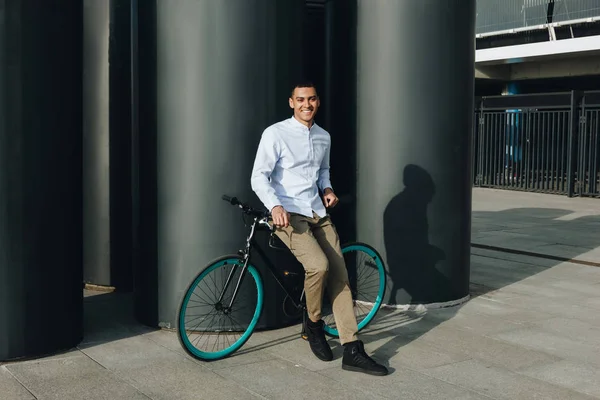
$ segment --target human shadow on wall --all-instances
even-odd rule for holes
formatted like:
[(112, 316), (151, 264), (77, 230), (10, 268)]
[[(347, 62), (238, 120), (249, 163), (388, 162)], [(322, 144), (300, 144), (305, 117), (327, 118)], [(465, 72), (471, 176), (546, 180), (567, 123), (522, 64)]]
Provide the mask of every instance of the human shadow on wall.
[(416, 165), (406, 165), (403, 174), (403, 181), (405, 188), (402, 192), (392, 198), (385, 210), (383, 218), (384, 230), (384, 240), (389, 277), (391, 281), (388, 304), (429, 303), (443, 295), (448, 289), (450, 284), (445, 276), (436, 269), (438, 262), (445, 259), (445, 251), (429, 243), (429, 227), (427, 215), (427, 209), (435, 194), (435, 185), (433, 179), (427, 171)]
[[(399, 352), (401, 348), (455, 315), (461, 306), (452, 307), (436, 311), (430, 318), (426, 309), (420, 309), (417, 305), (421, 304), (426, 305), (436, 302), (453, 300), (451, 282), (436, 268), (439, 262), (446, 259), (446, 254), (442, 249), (430, 243), (429, 236), (428, 208), (436, 193), (435, 184), (430, 174), (420, 166), (410, 164), (405, 167), (403, 173), (404, 189), (390, 200), (383, 214), (383, 229), (387, 271), (388, 291), (384, 299), (384, 305), (412, 305), (411, 309), (404, 311), (381, 310), (375, 319), (374, 324), (360, 335), (366, 343), (384, 341), (374, 348), (372, 356), (387, 365), (391, 357)], [(335, 354), (341, 355), (342, 350), (338, 347), (333, 348)], [(391, 373), (395, 371), (388, 366)]]

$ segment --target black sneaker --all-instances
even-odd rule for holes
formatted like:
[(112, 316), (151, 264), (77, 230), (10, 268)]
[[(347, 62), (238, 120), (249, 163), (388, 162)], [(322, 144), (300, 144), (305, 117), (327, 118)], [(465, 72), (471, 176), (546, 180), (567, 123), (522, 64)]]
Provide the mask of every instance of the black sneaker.
[(309, 319), (307, 319), (307, 328), (306, 330), (310, 347), (312, 351), (316, 357), (323, 361), (330, 361), (334, 358), (330, 347), (326, 340), (323, 328), (324, 324), (323, 320), (319, 320), (317, 323), (313, 322)]
[(388, 374), (388, 370), (385, 366), (378, 364), (365, 353), (364, 349), (364, 345), (362, 341), (356, 341), (344, 344), (344, 351), (342, 363), (342, 369), (350, 371), (366, 373), (372, 375), (383, 376)]

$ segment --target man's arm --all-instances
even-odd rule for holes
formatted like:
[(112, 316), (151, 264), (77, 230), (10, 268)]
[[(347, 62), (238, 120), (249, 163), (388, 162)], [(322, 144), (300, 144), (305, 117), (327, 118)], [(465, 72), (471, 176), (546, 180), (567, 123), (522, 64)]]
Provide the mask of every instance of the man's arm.
[(274, 132), (266, 130), (261, 137), (255, 159), (253, 169), (251, 175), (251, 186), (253, 190), (257, 195), (266, 208), (270, 211), (275, 207), (281, 204), (273, 188), (270, 183), (270, 177), (275, 165), (279, 158), (280, 150)]
[(330, 142), (327, 146), (318, 174), (317, 184), (320, 190), (325, 194), (333, 191), (332, 185), (330, 179)]
[(317, 184), (319, 188), (323, 193), (323, 199), (324, 205), (328, 208), (332, 208), (337, 204), (339, 200), (333, 191), (332, 185), (330, 179), (330, 142), (329, 142), (326, 149), (325, 154), (321, 163)]

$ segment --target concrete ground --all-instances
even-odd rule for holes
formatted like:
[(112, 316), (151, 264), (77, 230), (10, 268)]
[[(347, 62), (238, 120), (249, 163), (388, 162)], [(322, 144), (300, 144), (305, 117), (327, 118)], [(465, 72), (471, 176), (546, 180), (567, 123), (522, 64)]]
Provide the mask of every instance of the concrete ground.
[[(409, 399), (599, 399), (600, 392), (600, 268), (576, 263), (580, 260), (600, 262), (600, 200), (490, 190), (474, 189), (471, 273), (471, 300), (457, 307), (416, 311), (381, 311), (377, 319), (362, 335), (369, 353), (389, 366), (391, 374), (385, 377), (373, 377), (341, 370), (341, 348), (333, 339), (335, 361), (325, 364), (312, 356), (307, 344), (298, 337), (299, 326), (254, 334), (242, 350), (228, 359), (208, 364), (191, 360), (181, 349), (174, 333), (146, 328), (132, 320), (132, 303), (129, 295), (87, 293), (85, 304), (86, 332), (84, 340), (76, 349), (46, 358), (0, 365), (0, 400), (55, 399), (65, 400), (86, 399)], [(516, 254), (520, 251), (533, 252), (540, 256)], [(501, 249), (489, 250), (481, 246), (493, 246)]]

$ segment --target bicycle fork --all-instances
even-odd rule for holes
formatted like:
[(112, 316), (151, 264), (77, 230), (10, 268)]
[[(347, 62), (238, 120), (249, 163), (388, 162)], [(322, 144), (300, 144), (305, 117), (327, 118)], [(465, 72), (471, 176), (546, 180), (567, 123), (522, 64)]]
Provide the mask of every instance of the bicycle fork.
[[(241, 272), (232, 296), (227, 309), (231, 310), (234, 301), (236, 297), (240, 287), (242, 281), (245, 275), (247, 269), (248, 261), (247, 257), (244, 261)], [(224, 296), (227, 289), (231, 283), (233, 276), (235, 272), (239, 267), (234, 266), (231, 270), (217, 302), (217, 304), (221, 304)]]
[[(249, 263), (251, 242), (257, 222), (256, 218), (251, 227), (251, 231), (248, 236), (245, 249), (240, 251), (239, 254), (243, 256), (244, 263), (241, 267), (242, 269), (231, 299), (229, 305), (226, 309), (230, 311), (234, 302), (247, 269), (248, 263)], [(302, 306), (303, 310), (302, 315), (302, 322), (301, 339), (308, 340), (307, 326), (308, 316), (307, 309), (304, 301), (305, 295), (305, 291), (303, 288), (299, 302)], [(225, 293), (232, 281), (237, 267), (233, 267), (228, 276), (226, 282), (218, 299), (217, 304), (221, 304), (223, 300)], [(276, 280), (282, 287), (285, 291), (285, 286), (277, 279)], [(297, 305), (292, 301), (295, 306)]]
[[(250, 248), (251, 244), (251, 240), (254, 234), (255, 229), (256, 225), (256, 218), (251, 227), (251, 231), (247, 239), (245, 250), (239, 251), (243, 256), (244, 261), (240, 275), (233, 294), (227, 309), (231, 310), (233, 303), (234, 302), (240, 287), (242, 281), (245, 275), (249, 261)], [(217, 304), (221, 304), (226, 291), (231, 283), (234, 274), (237, 268), (234, 266), (231, 270), (217, 302)]]

